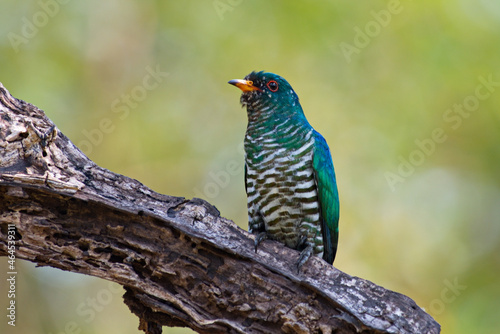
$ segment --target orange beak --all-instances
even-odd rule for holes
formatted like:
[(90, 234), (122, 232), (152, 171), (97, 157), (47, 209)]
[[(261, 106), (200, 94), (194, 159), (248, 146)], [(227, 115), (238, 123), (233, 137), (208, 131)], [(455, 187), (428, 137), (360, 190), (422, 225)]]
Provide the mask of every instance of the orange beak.
[(253, 82), (248, 80), (236, 79), (232, 79), (234, 80), (230, 80), (228, 83), (233, 85), (239, 88), (244, 92), (255, 91), (261, 91), (261, 89), (253, 85)]

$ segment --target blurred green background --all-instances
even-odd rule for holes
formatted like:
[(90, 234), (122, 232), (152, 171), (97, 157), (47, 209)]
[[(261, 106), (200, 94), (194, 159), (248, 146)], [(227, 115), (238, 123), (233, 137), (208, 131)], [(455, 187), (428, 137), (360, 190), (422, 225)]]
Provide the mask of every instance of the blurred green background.
[[(246, 198), (244, 191), (242, 142), (246, 126), (246, 111), (239, 106), (240, 91), (226, 83), (230, 79), (241, 78), (253, 70), (267, 70), (284, 76), (297, 92), (310, 123), (326, 137), (332, 151), (341, 199), (341, 236), (335, 267), (411, 297), (442, 325), (443, 333), (498, 333), (500, 303), (500, 175), (500, 4), (497, 0), (377, 1), (363, 2), (341, 1), (140, 1), (136, 0), (82, 1), (2, 1), (0, 7), (0, 80), (12, 95), (41, 107), (65, 134), (100, 166), (136, 179), (160, 193), (188, 197), (202, 197), (218, 207), (221, 214), (247, 229)], [(138, 333), (138, 321), (122, 302), (122, 288), (97, 279), (18, 261), (17, 327), (11, 328), (0, 316), (0, 333)], [(0, 279), (0, 305), (4, 312), (7, 304), (6, 279)], [(165, 333), (190, 333), (185, 329), (163, 328)], [(6, 274), (6, 258), (0, 258), (0, 271)]]

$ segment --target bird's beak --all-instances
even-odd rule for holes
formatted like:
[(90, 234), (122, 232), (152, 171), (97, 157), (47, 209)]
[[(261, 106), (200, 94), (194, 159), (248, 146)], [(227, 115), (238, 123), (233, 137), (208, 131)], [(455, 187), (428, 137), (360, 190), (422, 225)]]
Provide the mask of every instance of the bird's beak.
[(261, 89), (253, 85), (253, 82), (248, 80), (236, 79), (232, 79), (234, 80), (230, 80), (228, 83), (233, 85), (239, 88), (244, 92), (255, 91), (261, 91)]

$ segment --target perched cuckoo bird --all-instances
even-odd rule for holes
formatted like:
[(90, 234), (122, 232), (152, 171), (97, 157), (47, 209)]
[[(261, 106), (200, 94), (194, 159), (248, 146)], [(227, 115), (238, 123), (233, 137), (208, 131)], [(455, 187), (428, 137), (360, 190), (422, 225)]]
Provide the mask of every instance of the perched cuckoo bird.
[(334, 261), (337, 249), (339, 228), (339, 200), (335, 173), (329, 148), (325, 140), (309, 123), (304, 114), (298, 97), (288, 82), (279, 75), (262, 71), (249, 73), (244, 79), (236, 79), (228, 82), (242, 90), (241, 104), (247, 108), (248, 123), (244, 141), (245, 155), (245, 182), (247, 197), (249, 224), (249, 231), (255, 235), (255, 251), (262, 241), (268, 238), (279, 241), (291, 248), (302, 251), (296, 264), (297, 270), (314, 254), (321, 257), (330, 264)]

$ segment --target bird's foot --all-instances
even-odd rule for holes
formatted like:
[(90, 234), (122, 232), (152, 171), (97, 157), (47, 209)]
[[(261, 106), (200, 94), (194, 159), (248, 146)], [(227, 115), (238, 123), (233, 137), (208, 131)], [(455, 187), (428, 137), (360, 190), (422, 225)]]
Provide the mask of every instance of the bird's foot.
[(300, 254), (298, 261), (296, 263), (297, 273), (300, 273), (300, 270), (301, 268), (307, 261), (311, 256), (313, 253), (313, 246), (310, 244), (308, 244), (305, 249), (304, 248)]
[(259, 244), (263, 241), (267, 239), (267, 233), (265, 232), (260, 232), (255, 236), (255, 240), (254, 244), (255, 248), (255, 252), (257, 252), (257, 248)]

